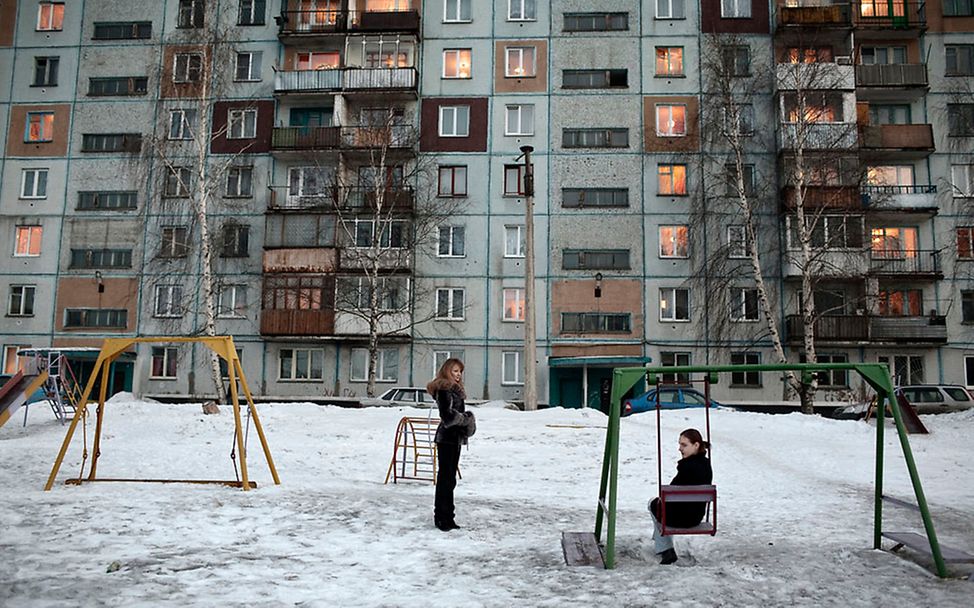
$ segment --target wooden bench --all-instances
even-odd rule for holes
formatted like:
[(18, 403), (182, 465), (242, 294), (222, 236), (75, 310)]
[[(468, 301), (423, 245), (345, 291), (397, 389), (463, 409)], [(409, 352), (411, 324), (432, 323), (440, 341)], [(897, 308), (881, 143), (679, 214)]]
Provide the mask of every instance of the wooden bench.
[[(896, 543), (890, 550), (894, 552), (898, 551), (905, 546), (925, 554), (932, 556), (932, 550), (928, 538), (922, 534), (912, 532), (890, 531), (883, 531), (882, 536)], [(940, 550), (945, 563), (974, 563), (974, 556), (961, 550), (947, 546), (940, 542)]]
[(563, 532), (562, 537), (563, 554), (567, 565), (572, 566), (599, 566), (604, 568), (604, 556), (594, 534), (590, 532)]

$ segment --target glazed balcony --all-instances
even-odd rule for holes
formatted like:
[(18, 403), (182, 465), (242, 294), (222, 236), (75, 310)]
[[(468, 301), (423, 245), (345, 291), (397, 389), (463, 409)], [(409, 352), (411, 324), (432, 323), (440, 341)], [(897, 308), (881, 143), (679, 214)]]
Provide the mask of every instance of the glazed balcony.
[(892, 278), (928, 279), (938, 280), (943, 278), (940, 260), (940, 252), (936, 250), (901, 250), (897, 251), (871, 251), (869, 274), (876, 276)]
[(890, 124), (888, 125), (865, 125), (860, 128), (860, 148), (865, 158), (899, 159), (918, 159), (927, 157), (935, 150), (932, 127), (930, 124)]
[(848, 64), (844, 64), (828, 62), (814, 63), (786, 63), (776, 63), (776, 84), (779, 91), (792, 91), (800, 89), (809, 90), (855, 90), (855, 66)]
[(418, 10), (386, 11), (298, 10), (283, 11), (275, 19), (279, 28), (279, 38), (303, 38), (347, 32), (377, 33), (388, 32), (409, 33), (418, 34), (420, 27), (420, 19)]
[(936, 201), (937, 185), (887, 185), (883, 186), (866, 186), (862, 188), (862, 203), (864, 208), (874, 212), (906, 212), (935, 214), (939, 208)]
[(854, 10), (853, 22), (855, 29), (855, 36), (857, 40), (901, 40), (918, 36), (927, 29), (925, 10), (925, 3), (918, 0), (891, 0), (887, 2), (865, 2), (853, 4)]
[(780, 140), (780, 151), (785, 152), (801, 148), (805, 150), (818, 150), (833, 151), (850, 150), (856, 148), (858, 141), (855, 123), (837, 122), (839, 123), (782, 123), (779, 134)]
[(412, 148), (415, 141), (415, 135), (413, 125), (392, 125), (375, 127), (369, 126), (315, 127), (274, 127), (272, 134), (271, 148), (275, 151), (348, 150), (371, 150), (375, 149), (406, 150)]
[[(807, 186), (804, 191), (803, 203), (806, 208), (818, 209), (859, 210), (862, 206), (862, 199), (858, 186)], [(797, 204), (797, 188), (787, 185), (783, 190), (783, 202), (786, 209), (794, 209)]]
[[(816, 320), (814, 326), (816, 340), (825, 343), (903, 343), (912, 344), (921, 343), (934, 344), (947, 342), (946, 317), (936, 315), (926, 316), (900, 317), (859, 315), (821, 316)], [(786, 320), (787, 340), (792, 343), (801, 341), (804, 336), (804, 325), (800, 315), (787, 315)]]
[(265, 274), (262, 293), (262, 303), (260, 329), (262, 335), (273, 336), (306, 336), (335, 335), (334, 295), (335, 285), (334, 275), (291, 273), (286, 274)]
[(419, 72), (413, 67), (389, 68), (373, 68), (347, 67), (333, 69), (280, 71), (275, 73), (275, 94), (318, 94), (332, 92), (362, 92), (397, 91), (416, 92)]
[(855, 65), (855, 78), (857, 90), (857, 99), (861, 101), (885, 101), (914, 100), (923, 97), (929, 88), (926, 64), (872, 64), (874, 65)]
[(786, 6), (780, 3), (777, 7), (777, 19), (779, 27), (790, 28), (806, 27), (847, 29), (851, 28), (852, 22), (850, 4), (832, 4), (826, 0), (800, 0), (797, 6)]

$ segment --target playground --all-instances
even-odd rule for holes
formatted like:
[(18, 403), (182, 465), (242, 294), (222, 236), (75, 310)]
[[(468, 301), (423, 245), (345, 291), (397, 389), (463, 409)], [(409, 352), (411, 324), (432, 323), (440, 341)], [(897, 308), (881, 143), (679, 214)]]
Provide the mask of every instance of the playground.
[[(249, 443), (251, 492), (221, 485), (63, 483), (80, 472), (84, 428), (79, 428), (51, 491), (43, 489), (67, 428), (49, 414), (0, 427), (0, 552), (6, 559), (0, 602), (4, 607), (69, 605), (374, 606), (680, 606), (969, 605), (971, 565), (951, 565), (948, 579), (937, 578), (930, 557), (907, 549), (900, 555), (872, 549), (876, 426), (798, 414), (772, 415), (721, 410), (711, 411), (714, 479), (720, 490), (720, 527), (716, 536), (676, 536), (679, 563), (662, 567), (653, 553), (647, 500), (657, 493), (656, 418), (651, 412), (626, 418), (620, 423), (615, 569), (566, 566), (560, 542), (562, 531), (593, 529), (608, 419), (598, 411), (551, 409), (532, 413), (478, 408), (478, 432), (460, 458), (463, 477), (457, 489), (459, 531), (444, 533), (432, 528), (432, 486), (414, 481), (384, 484), (399, 419), (426, 411), (396, 408), (353, 410), (306, 404), (267, 404), (258, 407), (282, 485), (275, 485), (252, 430)], [(233, 479), (234, 413), (225, 405), (219, 415), (203, 416), (199, 405), (148, 404), (121, 393), (108, 402), (98, 472), (102, 477)], [(974, 553), (974, 411), (922, 417), (931, 434), (909, 437), (940, 542)], [(704, 425), (702, 411), (678, 411), (662, 416), (663, 477), (675, 472), (679, 431)], [(887, 428), (884, 493), (910, 501), (914, 495), (895, 431)], [(917, 512), (887, 507), (883, 520), (897, 529), (924, 530)]]

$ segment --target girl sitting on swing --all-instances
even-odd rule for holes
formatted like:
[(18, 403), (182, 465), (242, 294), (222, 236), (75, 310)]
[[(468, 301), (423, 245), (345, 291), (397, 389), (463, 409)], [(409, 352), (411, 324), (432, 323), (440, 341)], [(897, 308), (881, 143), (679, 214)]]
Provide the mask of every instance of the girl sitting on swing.
[[(677, 464), (677, 474), (669, 485), (704, 485), (711, 484), (713, 475), (708, 453), (710, 443), (704, 440), (698, 430), (692, 428), (681, 432), (679, 439), (679, 448), (682, 458)], [(705, 515), (707, 502), (667, 502), (666, 507), (666, 519), (667, 527), (680, 528), (691, 528), (701, 523)], [(661, 557), (660, 564), (673, 564), (678, 558), (673, 546), (672, 536), (663, 536), (662, 529), (659, 498), (653, 498), (649, 506), (654, 522), (654, 536), (655, 552)]]

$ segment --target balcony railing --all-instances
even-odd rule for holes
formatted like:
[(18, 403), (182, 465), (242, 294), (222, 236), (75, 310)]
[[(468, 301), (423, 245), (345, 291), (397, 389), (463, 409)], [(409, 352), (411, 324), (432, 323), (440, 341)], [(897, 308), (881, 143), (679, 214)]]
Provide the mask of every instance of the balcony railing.
[(924, 211), (928, 213), (936, 212), (938, 206), (935, 199), (937, 189), (936, 185), (891, 185), (889, 186), (866, 186), (862, 188), (862, 203), (865, 208), (874, 211)]
[[(947, 336), (945, 317), (936, 315), (915, 317), (886, 317), (862, 315), (838, 315), (819, 317), (815, 322), (815, 336), (817, 340), (832, 342), (884, 342), (913, 343), (919, 342), (934, 343), (946, 342)], [(794, 342), (804, 338), (804, 327), (801, 315), (787, 315), (786, 320), (786, 328), (788, 340)]]
[(923, 275), (942, 275), (942, 271), (938, 251), (934, 250), (917, 250), (877, 251), (873, 250), (870, 257), (870, 273), (878, 275), (910, 276)]
[(851, 90), (855, 88), (855, 66), (829, 62), (809, 63), (776, 63), (776, 84), (779, 91), (786, 91), (802, 89), (809, 90)]
[[(804, 189), (803, 205), (808, 208), (823, 208), (849, 210), (861, 208), (862, 199), (857, 186), (810, 186)], [(784, 187), (784, 202), (786, 207), (793, 208), (797, 206), (797, 189), (792, 186)]]
[(413, 125), (392, 125), (390, 126), (291, 127), (275, 127), (272, 133), (272, 149), (277, 150), (370, 149), (410, 149), (416, 140)]
[(921, 152), (932, 152), (934, 148), (932, 125), (928, 124), (890, 124), (888, 125), (868, 125), (861, 127), (861, 148), (865, 150), (893, 150)]
[(280, 35), (304, 35), (327, 34), (339, 32), (418, 32), (420, 23), (419, 13), (415, 10), (383, 11), (347, 11), (323, 10), (304, 10), (284, 11), (276, 18)]
[(275, 127), (272, 132), (272, 148), (278, 150), (305, 150), (337, 148), (341, 140), (340, 127)]
[(346, 188), (341, 193), (343, 206), (353, 209), (374, 210), (381, 200), (383, 209), (395, 209), (407, 210), (412, 208), (414, 201), (414, 193), (412, 188), (407, 186), (386, 189), (378, 192), (375, 188), (363, 187)]
[(850, 4), (831, 4), (825, 1), (804, 0), (801, 6), (787, 6), (781, 5), (777, 6), (779, 24), (785, 26), (837, 26), (851, 27), (852, 21)]
[(415, 90), (417, 86), (417, 71), (414, 67), (391, 68), (372, 68), (349, 67), (331, 69), (280, 71), (275, 74), (275, 93), (308, 93), (334, 91)]
[(927, 68), (926, 64), (873, 64), (871, 65), (855, 65), (855, 79), (857, 87), (928, 87)]
[(794, 150), (800, 148), (807, 150), (830, 150), (851, 149), (857, 146), (857, 135), (854, 123), (782, 123), (780, 135), (781, 139), (780, 145), (783, 150)]
[(854, 10), (853, 20), (857, 29), (884, 30), (882, 31), (894, 30), (890, 34), (896, 35), (896, 30), (915, 29), (926, 29), (925, 3), (921, 0), (902, 0), (901, 2), (885, 3), (875, 3), (867, 2), (857, 6), (858, 10)]
[(275, 336), (301, 336), (334, 335), (335, 315), (334, 310), (317, 309), (305, 310), (263, 309), (261, 313), (260, 330), (262, 335)]

